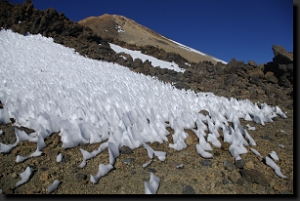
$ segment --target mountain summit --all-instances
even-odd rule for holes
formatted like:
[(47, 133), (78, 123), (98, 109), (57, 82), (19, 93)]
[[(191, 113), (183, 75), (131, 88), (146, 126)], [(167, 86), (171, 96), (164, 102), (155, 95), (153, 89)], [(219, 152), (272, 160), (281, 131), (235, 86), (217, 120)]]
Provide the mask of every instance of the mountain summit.
[(84, 19), (78, 22), (80, 24), (88, 27), (92, 29), (95, 33), (104, 38), (109, 39), (116, 39), (124, 42), (130, 45), (143, 46), (147, 46), (147, 45), (162, 49), (166, 52), (171, 52), (176, 53), (191, 62), (197, 63), (201, 61), (209, 61), (215, 64), (218, 62), (226, 63), (226, 62), (186, 46), (167, 38), (144, 26), (138, 23), (131, 19), (127, 18), (123, 16), (117, 15), (104, 14), (104, 15), (96, 17), (92, 16)]

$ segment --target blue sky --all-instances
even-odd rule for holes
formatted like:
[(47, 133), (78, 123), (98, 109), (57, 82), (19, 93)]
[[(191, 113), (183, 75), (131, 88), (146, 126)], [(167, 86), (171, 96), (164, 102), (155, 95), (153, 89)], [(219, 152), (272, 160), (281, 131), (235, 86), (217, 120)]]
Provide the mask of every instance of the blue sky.
[[(35, 8), (43, 10), (51, 7), (62, 13), (75, 22), (90, 16), (99, 16), (106, 13), (122, 15), (131, 19), (171, 39), (190, 47), (228, 62), (233, 58), (242, 61), (255, 60), (258, 64), (270, 62), (273, 58), (272, 45), (280, 45), (284, 47), (289, 51), (293, 51), (293, 0), (180, 0), (176, 1), (162, 0), (54, 0), (48, 1), (42, 0), (33, 0)], [(22, 3), (26, 0), (7, 0), (12, 3), (17, 4)]]

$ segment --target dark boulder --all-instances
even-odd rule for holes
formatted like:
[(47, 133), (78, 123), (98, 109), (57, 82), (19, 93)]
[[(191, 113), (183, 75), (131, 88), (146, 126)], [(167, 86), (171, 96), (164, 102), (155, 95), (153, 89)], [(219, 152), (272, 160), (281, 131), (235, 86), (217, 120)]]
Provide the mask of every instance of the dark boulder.
[(179, 89), (183, 89), (187, 90), (190, 89), (190, 86), (184, 83), (180, 82), (173, 85), (175, 86), (175, 87)]
[(248, 64), (254, 67), (257, 67), (257, 63), (254, 61), (250, 60), (249, 59)]
[(226, 78), (224, 82), (224, 83), (226, 86), (230, 86), (235, 85), (236, 80), (234, 74), (229, 74)]
[(292, 87), (292, 85), (287, 77), (287, 75), (283, 74), (285, 75), (282, 75), (279, 79), (279, 84), (283, 86), (288, 88), (291, 87)]
[(277, 45), (273, 45), (272, 48), (274, 56), (273, 60), (274, 62), (284, 64), (293, 63), (293, 53), (291, 53), (287, 52), (285, 48), (281, 46)]
[(133, 69), (135, 69), (141, 67), (143, 63), (141, 59), (138, 58), (134, 59), (134, 60), (132, 64)]
[(233, 60), (232, 58), (228, 64), (227, 64), (225, 69), (225, 73), (229, 74), (233, 74), (234, 73), (238, 70), (245, 65), (243, 61), (237, 61), (234, 57)]
[(257, 86), (261, 86), (262, 85), (261, 81), (258, 76), (255, 76), (251, 77), (249, 81), (251, 84), (255, 84)]
[(188, 78), (190, 78), (193, 74), (191, 70), (187, 70), (183, 73), (183, 77)]
[(255, 183), (259, 184), (263, 186), (268, 186), (269, 184), (265, 176), (261, 172), (257, 170), (252, 170), (242, 169), (239, 171), (242, 177), (243, 178), (247, 181), (251, 183)]
[(269, 71), (269, 73), (268, 71), (265, 75), (265, 79), (270, 83), (274, 83), (274, 84), (278, 82), (278, 80), (274, 75), (274, 73)]
[(214, 65), (212, 64), (207, 64), (206, 67), (207, 71), (210, 72), (210, 73), (215, 71)]
[(215, 67), (216, 70), (216, 74), (221, 75), (225, 74), (224, 73), (224, 70), (226, 66), (224, 66), (226, 65), (220, 62), (218, 62)]

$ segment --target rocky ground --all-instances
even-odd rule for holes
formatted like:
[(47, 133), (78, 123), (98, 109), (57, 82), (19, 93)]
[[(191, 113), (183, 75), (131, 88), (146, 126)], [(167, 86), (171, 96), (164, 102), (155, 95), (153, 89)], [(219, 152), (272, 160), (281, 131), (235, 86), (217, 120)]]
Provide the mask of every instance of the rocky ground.
[[(157, 194), (277, 194), (293, 194), (293, 121), (293, 110), (287, 110), (287, 119), (276, 117), (273, 123), (268, 123), (264, 126), (241, 120), (242, 125), (250, 124), (255, 127), (256, 131), (248, 131), (258, 145), (254, 148), (260, 152), (262, 156), (267, 156), (272, 150), (278, 154), (280, 160), (276, 162), (287, 179), (278, 177), (273, 169), (266, 165), (262, 159), (251, 152), (247, 146), (249, 153), (241, 155), (242, 160), (236, 163), (228, 150), (228, 143), (223, 143), (221, 148), (214, 147), (212, 159), (203, 159), (196, 151), (197, 138), (191, 130), (185, 130), (190, 135), (186, 140), (188, 147), (180, 152), (167, 147), (172, 141), (171, 135), (167, 136), (169, 141), (162, 144), (156, 143), (148, 143), (154, 150), (167, 152), (166, 159), (163, 163), (155, 157), (149, 167), (143, 168), (142, 165), (150, 160), (145, 149), (142, 147), (132, 150), (123, 146), (120, 156), (116, 159), (115, 168), (102, 178), (96, 184), (90, 183), (90, 174), (94, 175), (98, 172), (99, 164), (109, 164), (109, 157), (107, 149), (95, 157), (87, 161), (87, 165), (83, 168), (78, 167), (83, 158), (79, 149), (82, 148), (90, 152), (98, 148), (100, 143), (91, 145), (86, 145), (68, 149), (61, 148), (62, 143), (58, 134), (54, 133), (44, 140), (47, 146), (42, 150), (44, 155), (34, 158), (30, 158), (20, 164), (15, 162), (17, 155), (26, 156), (35, 151), (37, 143), (27, 142), (21, 142), (8, 154), (0, 153), (1, 162), (0, 169), (0, 186), (4, 194), (47, 194), (47, 187), (56, 179), (61, 182), (57, 189), (51, 193), (56, 194), (144, 194), (144, 181), (149, 182), (150, 171), (160, 178)], [(16, 141), (14, 131), (16, 127), (11, 124), (6, 125), (0, 124), (3, 132), (0, 136), (0, 141), (5, 144), (12, 144)], [(19, 174), (23, 172), (27, 166), (34, 168), (33, 174), (28, 182), (18, 187), (14, 187), (21, 178)], [(56, 162), (56, 157), (59, 153), (63, 153), (63, 159), (61, 163)], [(17, 128), (29, 133), (34, 131), (23, 127)], [(185, 165), (181, 168), (175, 168), (181, 164)], [(284, 145), (283, 149), (279, 144)], [(168, 128), (172, 135), (172, 130)]]

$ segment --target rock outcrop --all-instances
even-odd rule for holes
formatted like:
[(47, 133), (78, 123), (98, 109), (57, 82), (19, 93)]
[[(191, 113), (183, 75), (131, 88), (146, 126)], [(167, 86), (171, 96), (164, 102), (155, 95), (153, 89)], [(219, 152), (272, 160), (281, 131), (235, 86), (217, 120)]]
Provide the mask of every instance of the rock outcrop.
[(0, 4), (0, 26), (6, 29), (11, 29), (14, 31), (24, 35), (29, 34), (40, 34), (47, 37), (52, 37), (55, 42), (74, 49), (82, 55), (95, 59), (112, 60), (114, 53), (107, 42), (95, 34), (92, 29), (82, 26), (77, 23), (73, 22), (62, 13), (58, 13), (55, 9), (50, 8), (44, 11), (42, 11), (35, 9), (31, 0), (26, 0), (24, 4), (16, 5), (11, 4), (5, 0), (2, 0)]

